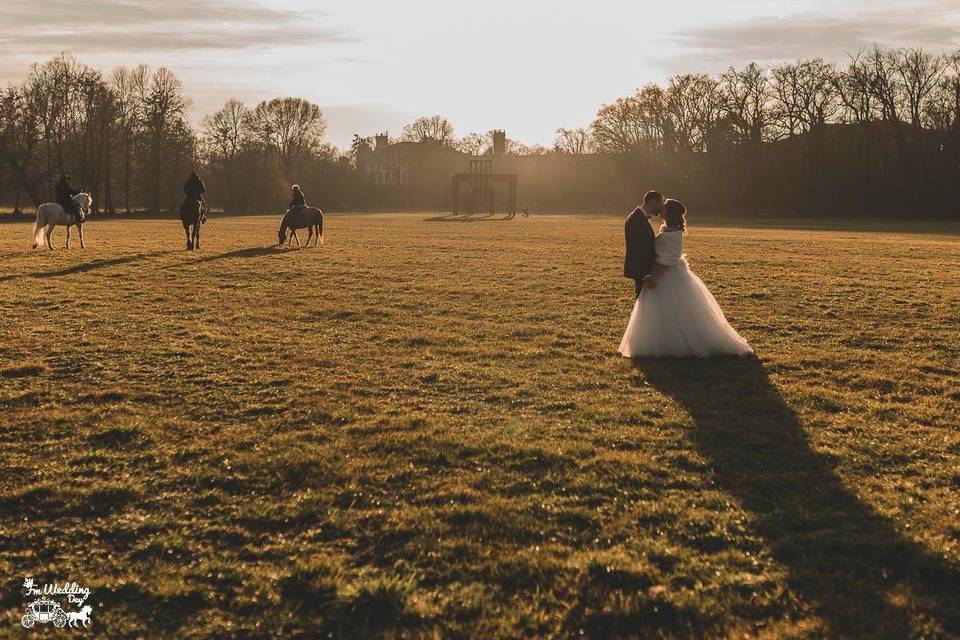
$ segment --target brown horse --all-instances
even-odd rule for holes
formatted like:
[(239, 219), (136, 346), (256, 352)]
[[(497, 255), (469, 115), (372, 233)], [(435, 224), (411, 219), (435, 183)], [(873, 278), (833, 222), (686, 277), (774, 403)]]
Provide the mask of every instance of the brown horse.
[(186, 236), (186, 250), (200, 249), (200, 227), (206, 220), (206, 208), (202, 200), (189, 197), (185, 199), (180, 208), (180, 217)]
[[(283, 218), (278, 231), (278, 244), (283, 247), (285, 240), (288, 245), (293, 238), (297, 240), (297, 246), (302, 246), (296, 233), (298, 229), (308, 228), (309, 230), (306, 246), (310, 246), (310, 240), (315, 237), (315, 247), (323, 240), (323, 215), (321, 210), (315, 207), (305, 207), (296, 211), (288, 212)], [(290, 238), (286, 237), (288, 230), (292, 232)]]

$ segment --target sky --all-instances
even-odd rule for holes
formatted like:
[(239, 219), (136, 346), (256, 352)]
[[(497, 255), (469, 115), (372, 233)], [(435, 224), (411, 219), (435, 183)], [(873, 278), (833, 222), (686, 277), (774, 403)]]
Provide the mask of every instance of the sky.
[(552, 145), (557, 127), (588, 126), (600, 105), (632, 93), (647, 82), (661, 82), (676, 72), (717, 72), (752, 61), (768, 63), (813, 56), (840, 62), (864, 46), (922, 46), (933, 52), (960, 50), (960, 0), (715, 0), (710, 2), (625, 0), (491, 0), (471, 2), (460, 0), (229, 0), (0, 0), (0, 84), (22, 80), (31, 64), (66, 51), (107, 74), (116, 64), (166, 66), (180, 77), (192, 102), (190, 117), (195, 123), (233, 96), (248, 103), (283, 95), (302, 96), (320, 105), (328, 121), (328, 141), (346, 148), (355, 132), (367, 136), (384, 130), (398, 136), (404, 124), (419, 116), (439, 114), (451, 120), (458, 136), (503, 127), (511, 138), (530, 144)]

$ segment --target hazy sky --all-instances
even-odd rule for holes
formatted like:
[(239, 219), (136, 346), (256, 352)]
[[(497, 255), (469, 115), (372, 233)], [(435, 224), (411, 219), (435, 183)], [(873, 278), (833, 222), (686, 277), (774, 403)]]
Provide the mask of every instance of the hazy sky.
[(630, 93), (643, 84), (686, 71), (714, 72), (752, 60), (764, 62), (818, 56), (837, 61), (873, 42), (891, 46), (922, 45), (933, 51), (960, 49), (960, 0), (715, 0), (711, 2), (614, 0), (490, 0), (474, 3), (457, 0), (280, 0), (0, 0), (0, 83), (22, 79), (30, 64), (66, 50), (107, 73), (115, 64), (167, 66), (182, 78), (194, 103), (190, 117), (195, 121), (233, 95), (250, 103), (278, 95), (299, 95), (320, 104), (327, 117), (331, 142), (346, 147), (355, 131), (367, 136), (384, 129), (398, 135), (403, 124), (420, 115), (441, 114), (451, 120), (458, 135), (500, 127), (524, 143), (552, 144), (556, 127), (586, 126), (602, 103)]

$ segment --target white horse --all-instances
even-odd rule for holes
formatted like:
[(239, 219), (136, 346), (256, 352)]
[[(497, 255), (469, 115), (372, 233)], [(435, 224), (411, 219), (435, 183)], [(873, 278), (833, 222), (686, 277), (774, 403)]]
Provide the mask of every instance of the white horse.
[(90, 605), (86, 605), (78, 612), (68, 612), (66, 613), (68, 620), (69, 626), (74, 627), (78, 627), (81, 622), (85, 628), (90, 622), (90, 615), (92, 611), (92, 607)]
[(78, 215), (66, 212), (59, 203), (44, 203), (37, 208), (36, 219), (33, 231), (34, 239), (33, 249), (37, 248), (42, 242), (50, 251), (54, 248), (51, 239), (55, 226), (66, 226), (66, 243), (65, 248), (69, 249), (70, 231), (72, 226), (77, 225), (81, 248), (85, 248), (83, 234), (83, 224), (92, 207), (93, 200), (90, 194), (82, 192), (72, 198), (82, 212)]

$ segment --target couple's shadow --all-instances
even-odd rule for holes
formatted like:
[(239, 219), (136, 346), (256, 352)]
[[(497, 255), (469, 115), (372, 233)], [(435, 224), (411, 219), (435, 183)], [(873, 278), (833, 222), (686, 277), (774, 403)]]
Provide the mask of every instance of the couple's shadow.
[[(756, 531), (763, 537), (774, 559), (789, 571), (789, 587), (818, 611), (830, 628), (831, 636), (878, 637), (938, 637), (960, 633), (960, 569), (899, 534), (891, 524), (842, 484), (827, 456), (815, 452), (796, 415), (771, 383), (761, 363), (757, 359), (724, 358), (707, 360), (685, 359), (668, 360), (634, 359), (639, 384), (644, 381), (679, 404), (694, 420), (689, 437), (706, 460), (720, 489), (735, 497), (750, 516)], [(911, 602), (898, 597), (909, 593)]]

